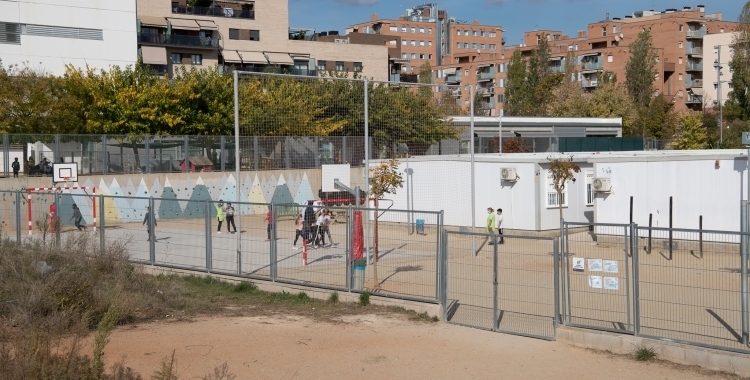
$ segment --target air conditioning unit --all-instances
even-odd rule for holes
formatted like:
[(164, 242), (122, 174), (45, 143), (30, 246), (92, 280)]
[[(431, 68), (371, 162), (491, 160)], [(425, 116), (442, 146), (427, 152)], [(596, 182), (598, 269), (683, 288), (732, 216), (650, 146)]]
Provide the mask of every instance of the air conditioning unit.
[(595, 192), (611, 192), (612, 185), (611, 183), (611, 179), (609, 178), (594, 178), (592, 182), (592, 186)]
[(503, 181), (516, 182), (518, 178), (515, 168), (501, 168), (501, 178)]

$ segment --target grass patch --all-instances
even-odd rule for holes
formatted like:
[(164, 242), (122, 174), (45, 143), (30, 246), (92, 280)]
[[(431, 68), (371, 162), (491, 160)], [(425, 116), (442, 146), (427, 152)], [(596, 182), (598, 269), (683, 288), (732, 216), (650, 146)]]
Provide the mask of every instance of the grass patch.
[(364, 291), (366, 292), (361, 293), (359, 297), (359, 302), (360, 306), (368, 306), (370, 303), (370, 294), (368, 291)]
[(327, 301), (330, 304), (337, 304), (339, 301), (339, 297), (338, 292), (335, 292), (331, 293)]
[(646, 362), (656, 360), (658, 357), (658, 355), (653, 347), (648, 347), (644, 345), (639, 345), (635, 350), (634, 355), (636, 360)]

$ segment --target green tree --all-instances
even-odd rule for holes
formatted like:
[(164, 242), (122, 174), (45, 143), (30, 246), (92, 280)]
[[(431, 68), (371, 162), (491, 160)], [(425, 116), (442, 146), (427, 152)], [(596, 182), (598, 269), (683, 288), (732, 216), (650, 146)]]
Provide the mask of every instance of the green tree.
[(377, 266), (379, 254), (379, 233), (378, 222), (379, 218), (378, 203), (387, 194), (395, 194), (398, 189), (403, 187), (403, 179), (402, 174), (399, 170), (399, 162), (394, 159), (382, 162), (377, 166), (370, 169), (370, 187), (369, 192), (371, 197), (375, 198), (374, 221), (374, 241), (372, 262), (373, 266), (374, 286), (375, 289), (381, 288), (378, 276)]
[(648, 107), (654, 92), (653, 83), (658, 72), (656, 68), (657, 60), (656, 50), (654, 48), (651, 34), (649, 29), (645, 29), (638, 34), (636, 39), (630, 46), (630, 56), (626, 66), (626, 88), (633, 102), (639, 107)]
[(639, 130), (642, 137), (652, 137), (661, 140), (673, 138), (675, 132), (677, 121), (677, 116), (673, 111), (672, 104), (668, 102), (661, 96), (653, 97), (648, 107), (641, 107), (637, 109), (637, 118), (635, 122), (636, 128), (629, 135), (637, 136)]
[(526, 109), (529, 105), (531, 96), (531, 92), (526, 80), (528, 64), (522, 55), (520, 50), (516, 49), (512, 55), (508, 65), (508, 70), (506, 84), (506, 101), (504, 106), (505, 112), (508, 116), (526, 116), (530, 111)]
[(708, 146), (708, 135), (703, 123), (703, 116), (701, 112), (688, 111), (679, 114), (680, 128), (679, 134), (673, 143), (673, 148), (680, 150), (693, 150), (706, 149)]
[(589, 117), (606, 118), (621, 117), (623, 120), (623, 135), (628, 136), (636, 136), (640, 135), (640, 131), (637, 127), (638, 114), (634, 105), (625, 88), (613, 82), (604, 82), (587, 98), (586, 112), (583, 116)]
[(420, 66), (419, 70), (418, 79), (419, 83), (424, 84), (432, 84), (433, 80), (433, 75), (431, 66), (429, 61), (426, 61)]
[(732, 90), (729, 92), (725, 111), (725, 115), (730, 116), (733, 112), (738, 117), (744, 120), (750, 120), (750, 85), (750, 0), (744, 6), (738, 19), (738, 23), (736, 33), (733, 39), (733, 56), (729, 63), (729, 68), (732, 73)]
[(557, 192), (558, 200), (558, 206), (561, 221), (563, 218), (563, 213), (562, 209), (563, 205), (562, 198), (563, 194), (568, 182), (572, 181), (575, 182), (575, 173), (579, 173), (581, 169), (574, 161), (572, 156), (568, 158), (558, 158), (548, 157), (549, 165), (549, 171), (552, 177), (553, 185), (554, 190)]

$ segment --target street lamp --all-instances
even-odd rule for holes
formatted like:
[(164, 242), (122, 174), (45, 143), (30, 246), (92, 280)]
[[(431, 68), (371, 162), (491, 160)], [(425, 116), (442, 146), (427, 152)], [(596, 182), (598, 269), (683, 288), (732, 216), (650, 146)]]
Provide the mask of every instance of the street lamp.
[(713, 46), (717, 51), (717, 58), (714, 62), (714, 67), (717, 74), (717, 79), (716, 83), (717, 87), (717, 100), (719, 108), (719, 114), (718, 127), (720, 131), (720, 148), (723, 143), (723, 111), (722, 96), (721, 85), (722, 83), (721, 78), (723, 66), (721, 66), (721, 45)]

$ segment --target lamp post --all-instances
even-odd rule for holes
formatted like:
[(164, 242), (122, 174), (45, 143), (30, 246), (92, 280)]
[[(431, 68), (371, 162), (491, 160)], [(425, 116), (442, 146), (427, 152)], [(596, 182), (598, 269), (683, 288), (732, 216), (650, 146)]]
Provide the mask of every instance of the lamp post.
[(721, 77), (722, 73), (721, 58), (721, 45), (713, 46), (717, 51), (717, 58), (714, 62), (714, 67), (717, 74), (717, 101), (719, 108), (719, 114), (718, 127), (720, 131), (720, 143), (719, 148), (723, 143), (723, 109), (722, 98), (721, 83), (722, 85)]

